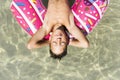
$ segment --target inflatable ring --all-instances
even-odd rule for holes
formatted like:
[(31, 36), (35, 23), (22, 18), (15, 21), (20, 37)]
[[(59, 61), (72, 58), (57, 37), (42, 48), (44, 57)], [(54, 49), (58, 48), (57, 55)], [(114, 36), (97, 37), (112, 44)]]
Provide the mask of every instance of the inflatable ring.
[(84, 31), (86, 35), (87, 34), (91, 32), (92, 32), (92, 31), (96, 26), (102, 17), (107, 8), (108, 4), (109, 4), (109, 0), (75, 0), (75, 2), (72, 7), (71, 9), (74, 15), (75, 19), (74, 20), (76, 25), (81, 29), (82, 29), (83, 33)]
[[(43, 6), (42, 0), (13, 0), (10, 7), (12, 12), (14, 16), (21, 26), (26, 32), (32, 36), (42, 25), (44, 18), (45, 15), (47, 10), (44, 5)], [(74, 20), (77, 27), (78, 26), (84, 33), (85, 34), (87, 34), (91, 32), (95, 27), (102, 17), (104, 12), (106, 11), (108, 3), (109, 3), (109, 0), (75, 0), (73, 6), (72, 4), (71, 10), (74, 16)], [(46, 39), (50, 36), (48, 35), (47, 34)]]

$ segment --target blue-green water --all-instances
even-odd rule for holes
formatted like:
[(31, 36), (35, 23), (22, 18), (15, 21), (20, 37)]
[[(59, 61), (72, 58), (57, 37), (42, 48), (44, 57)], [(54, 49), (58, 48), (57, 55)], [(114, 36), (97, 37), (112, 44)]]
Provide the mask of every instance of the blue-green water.
[(87, 36), (90, 42), (90, 48), (86, 49), (81, 49), (73, 47), (69, 47), (68, 50), (68, 55), (61, 60), (60, 62), (49, 57), (49, 54), (48, 47), (44, 47), (40, 49), (28, 50), (26, 47), (27, 41), (29, 40), (30, 36), (29, 36), (22, 30), (13, 17), (9, 8), (11, 0), (0, 0), (0, 80), (120, 80), (120, 9), (120, 0), (111, 0), (110, 3), (109, 7), (107, 11), (102, 19), (95, 29)]

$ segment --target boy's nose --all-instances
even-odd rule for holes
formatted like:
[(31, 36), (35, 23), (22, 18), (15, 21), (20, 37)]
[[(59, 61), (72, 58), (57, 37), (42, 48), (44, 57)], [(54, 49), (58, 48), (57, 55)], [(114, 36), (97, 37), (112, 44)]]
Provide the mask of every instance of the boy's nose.
[(57, 41), (58, 41), (58, 45), (62, 44), (61, 43), (61, 38), (58, 38)]

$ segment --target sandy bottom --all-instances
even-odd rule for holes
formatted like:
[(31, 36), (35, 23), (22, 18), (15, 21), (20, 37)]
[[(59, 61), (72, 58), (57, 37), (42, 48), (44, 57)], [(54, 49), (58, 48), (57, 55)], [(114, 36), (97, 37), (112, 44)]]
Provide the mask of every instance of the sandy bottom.
[(68, 55), (60, 61), (60, 62), (49, 57), (49, 54), (48, 47), (44, 47), (40, 49), (28, 50), (26, 47), (27, 42), (30, 37), (22, 30), (13, 17), (9, 8), (11, 0), (0, 0), (0, 80), (120, 80), (120, 9), (120, 0), (111, 0), (110, 3), (109, 7), (107, 11), (102, 19), (95, 29), (87, 36), (89, 40), (91, 45), (90, 48), (86, 49), (81, 49), (73, 47), (69, 47), (68, 50)]

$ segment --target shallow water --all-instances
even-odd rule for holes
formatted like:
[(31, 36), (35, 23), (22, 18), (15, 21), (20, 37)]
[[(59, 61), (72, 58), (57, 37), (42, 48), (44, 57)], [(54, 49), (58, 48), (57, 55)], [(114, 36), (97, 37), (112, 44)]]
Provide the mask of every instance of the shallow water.
[(26, 44), (30, 36), (29, 36), (22, 30), (13, 17), (9, 8), (11, 0), (0, 0), (0, 51), (0, 80), (120, 80), (120, 29), (120, 9), (119, 11), (120, 5), (120, 0), (111, 0), (110, 3), (109, 7), (107, 11), (102, 19), (95, 29), (87, 36), (89, 40), (91, 45), (90, 48), (86, 49), (81, 49), (73, 47), (69, 47), (68, 50), (68, 55), (61, 60), (60, 62), (49, 57), (49, 54), (48, 47), (46, 47), (39, 49), (29, 50), (26, 48)]

